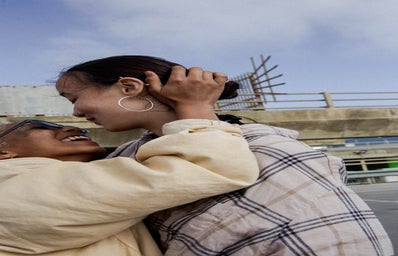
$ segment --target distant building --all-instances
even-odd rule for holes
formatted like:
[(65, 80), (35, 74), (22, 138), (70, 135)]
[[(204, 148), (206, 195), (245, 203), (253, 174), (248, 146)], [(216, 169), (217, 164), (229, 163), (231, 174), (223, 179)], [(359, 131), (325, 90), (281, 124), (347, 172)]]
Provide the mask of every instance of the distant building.
[(54, 86), (0, 86), (0, 116), (13, 116), (17, 117), (32, 116), (71, 116), (73, 107), (69, 101), (59, 95)]

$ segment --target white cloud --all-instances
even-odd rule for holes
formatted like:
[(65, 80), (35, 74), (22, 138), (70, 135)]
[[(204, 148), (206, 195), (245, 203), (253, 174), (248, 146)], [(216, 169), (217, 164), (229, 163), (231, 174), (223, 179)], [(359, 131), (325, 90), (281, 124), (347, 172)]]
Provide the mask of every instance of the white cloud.
[(83, 27), (72, 27), (47, 40), (47, 50), (40, 53), (42, 61), (51, 59), (53, 63), (50, 69), (58, 71), (67, 66), (86, 60), (110, 55), (125, 54), (143, 54), (159, 56), (190, 66), (195, 65), (206, 65), (208, 68), (238, 74), (251, 69), (249, 57), (261, 54), (272, 54), (278, 63), (297, 68), (311, 58), (318, 58), (318, 65), (324, 65), (324, 57), (336, 56), (333, 62), (342, 62), (341, 58), (368, 58), (382, 55), (392, 58), (398, 54), (398, 35), (396, 31), (398, 2), (394, 0), (301, 0), (145, 0), (60, 0), (75, 15), (69, 19), (81, 20), (85, 22)]
[(319, 29), (332, 32), (337, 36), (335, 40), (348, 40), (356, 50), (359, 45), (364, 45), (367, 50), (383, 46), (395, 51), (398, 47), (397, 38), (395, 31), (397, 3), (392, 0), (373, 1), (365, 0), (347, 0), (343, 1), (329, 0), (318, 1), (314, 0), (299, 1), (293, 0), (284, 1), (268, 0), (245, 1), (241, 0), (188, 0), (146, 1), (116, 0), (112, 1), (98, 0), (66, 0), (65, 3), (76, 11), (90, 18), (97, 32), (104, 34), (117, 40), (124, 40), (124, 44), (118, 41), (117, 45), (125, 45), (139, 41), (144, 45), (149, 42), (172, 46), (176, 45), (179, 49), (202, 48), (211, 52), (219, 50), (219, 47), (228, 47), (238, 49), (251, 42), (262, 42), (264, 48), (273, 47), (277, 48), (291, 46), (303, 43), (308, 43)]

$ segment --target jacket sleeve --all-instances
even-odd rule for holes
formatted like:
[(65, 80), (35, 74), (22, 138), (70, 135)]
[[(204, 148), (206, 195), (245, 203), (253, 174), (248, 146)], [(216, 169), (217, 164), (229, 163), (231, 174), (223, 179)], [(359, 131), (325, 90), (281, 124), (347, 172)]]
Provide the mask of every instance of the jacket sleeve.
[(206, 120), (185, 120), (171, 123), (164, 127), (164, 136), (149, 142), (142, 146), (137, 153), (137, 160), (125, 157), (100, 160), (87, 163), (79, 162), (64, 162), (52, 159), (34, 158), (4, 160), (0, 162), (1, 173), (0, 198), (0, 251), (4, 251), (31, 254), (48, 252), (63, 249), (80, 247), (102, 239), (125, 229), (139, 222), (147, 215), (156, 211), (195, 201), (199, 199), (239, 189), (248, 186), (254, 182), (258, 176), (259, 171), (256, 159), (249, 149), (247, 142), (242, 138), (240, 128), (225, 123)]

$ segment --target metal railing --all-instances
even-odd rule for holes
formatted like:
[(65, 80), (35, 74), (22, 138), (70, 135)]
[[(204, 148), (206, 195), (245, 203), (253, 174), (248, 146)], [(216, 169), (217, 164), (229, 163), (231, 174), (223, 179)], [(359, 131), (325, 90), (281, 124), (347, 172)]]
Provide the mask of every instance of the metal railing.
[[(223, 100), (217, 103), (216, 108), (219, 111), (259, 111), (276, 109), (285, 110), (310, 109), (343, 108), (398, 108), (398, 92), (338, 92), (300, 93), (279, 93), (275, 92), (271, 95), (265, 92), (249, 93), (250, 89), (244, 87), (244, 88), (238, 90), (239, 96), (233, 99)], [(272, 99), (263, 99), (268, 97), (272, 97)]]
[(271, 75), (275, 71), (278, 66), (277, 64), (268, 69), (268, 64), (270, 57), (265, 58), (261, 55), (261, 62), (257, 66), (252, 57), (253, 72), (248, 72), (230, 79), (237, 82), (242, 86), (238, 91), (238, 97), (217, 102), (215, 106), (216, 111), (258, 111), (275, 109), (288, 110), (302, 109), (337, 108), (393, 108), (398, 107), (398, 91), (394, 92), (302, 92), (294, 93), (276, 92), (276, 88), (286, 84), (278, 81), (282, 74)]
[(347, 172), (348, 174), (348, 178), (351, 179), (373, 178), (378, 177), (398, 176), (398, 168), (393, 168), (395, 169), (390, 168), (392, 169), (371, 170), (367, 171), (351, 171)]
[(398, 182), (398, 169), (380, 169), (380, 170), (358, 171), (349, 171), (347, 174), (348, 181), (346, 182), (349, 184), (368, 184), (380, 182)]
[(386, 156), (384, 157), (371, 157), (365, 158), (365, 157), (354, 159), (344, 159), (345, 164), (347, 168), (347, 170), (352, 171), (364, 171), (382, 169), (390, 169), (398, 165), (398, 156)]

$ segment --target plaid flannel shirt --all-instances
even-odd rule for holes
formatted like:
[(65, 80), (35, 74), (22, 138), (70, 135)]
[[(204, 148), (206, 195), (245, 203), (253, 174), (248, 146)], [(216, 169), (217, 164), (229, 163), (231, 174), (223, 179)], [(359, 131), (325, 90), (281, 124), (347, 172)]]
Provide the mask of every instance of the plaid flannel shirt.
[[(298, 134), (294, 131), (286, 129), (257, 124), (241, 125), (244, 135), (256, 156), (261, 172), (257, 182), (248, 188), (198, 201), (194, 203), (166, 210), (150, 215), (145, 222), (164, 254), (172, 256), (183, 255), (240, 255), (244, 256), (262, 255), (393, 255), (392, 243), (376, 216), (362, 199), (345, 185), (346, 179), (346, 169), (341, 159), (313, 149), (307, 145), (296, 140)], [(132, 148), (136, 148), (151, 137), (146, 135), (134, 145), (130, 145), (130, 154)]]

